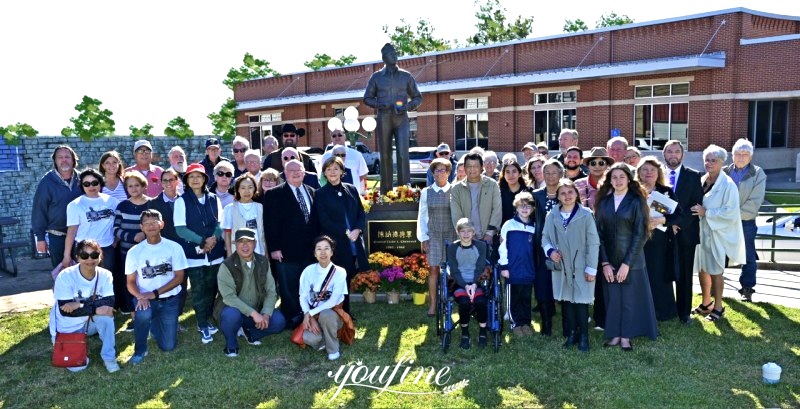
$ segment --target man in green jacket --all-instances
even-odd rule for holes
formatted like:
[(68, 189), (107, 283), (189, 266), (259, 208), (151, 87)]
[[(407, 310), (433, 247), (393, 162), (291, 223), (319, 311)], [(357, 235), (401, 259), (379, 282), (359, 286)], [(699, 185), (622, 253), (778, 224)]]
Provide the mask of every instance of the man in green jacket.
[(225, 355), (229, 357), (238, 357), (238, 336), (243, 336), (250, 345), (260, 345), (263, 337), (281, 332), (286, 326), (285, 318), (279, 310), (275, 310), (277, 295), (275, 283), (270, 271), (269, 261), (264, 256), (254, 253), (256, 233), (253, 229), (243, 228), (235, 232), (236, 253), (227, 258), (220, 267), (217, 278), (219, 293), (215, 303), (214, 314), (226, 339)]

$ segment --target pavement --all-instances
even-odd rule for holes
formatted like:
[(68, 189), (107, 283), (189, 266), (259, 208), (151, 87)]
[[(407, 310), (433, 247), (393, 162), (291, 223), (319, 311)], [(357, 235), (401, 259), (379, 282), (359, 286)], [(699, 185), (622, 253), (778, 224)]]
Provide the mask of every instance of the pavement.
[[(53, 295), (52, 291), (53, 281), (50, 275), (52, 269), (49, 259), (32, 259), (28, 257), (20, 257), (18, 261), (19, 269), (19, 277), (13, 277), (5, 272), (0, 272), (0, 315), (49, 308), (53, 302)], [(753, 296), (754, 302), (762, 302), (787, 306), (794, 308), (800, 308), (800, 266), (788, 264), (780, 264), (770, 267), (766, 264), (761, 264), (757, 274), (758, 284), (755, 288), (756, 292)], [(725, 271), (725, 282), (724, 297), (739, 299), (738, 288), (739, 269), (730, 268)], [(700, 293), (698, 278), (694, 278), (694, 292)], [(353, 297), (356, 302), (361, 297)]]

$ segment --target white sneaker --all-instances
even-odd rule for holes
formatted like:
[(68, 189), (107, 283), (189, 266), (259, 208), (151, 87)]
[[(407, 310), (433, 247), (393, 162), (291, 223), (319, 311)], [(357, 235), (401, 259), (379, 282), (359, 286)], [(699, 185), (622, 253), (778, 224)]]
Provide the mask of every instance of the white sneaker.
[(237, 336), (240, 336), (245, 338), (247, 343), (254, 346), (258, 346), (262, 344), (261, 340), (257, 340), (251, 341), (244, 331), (243, 328), (240, 327), (237, 333)]
[(116, 372), (120, 370), (120, 367), (116, 361), (104, 361), (105, 366), (108, 372), (112, 373)]
[(341, 355), (340, 356), (340, 352), (336, 352), (334, 353), (328, 354), (328, 359), (332, 361), (339, 359)]
[(200, 330), (201, 336), (201, 341), (203, 344), (207, 344), (213, 341), (213, 338), (208, 328), (203, 328)]

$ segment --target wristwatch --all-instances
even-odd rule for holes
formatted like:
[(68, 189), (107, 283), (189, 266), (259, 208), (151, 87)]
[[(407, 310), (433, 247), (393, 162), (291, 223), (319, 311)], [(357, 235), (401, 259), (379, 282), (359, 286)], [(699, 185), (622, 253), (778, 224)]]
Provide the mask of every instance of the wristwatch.
[(152, 290), (152, 291), (154, 295), (154, 299), (159, 299), (159, 293), (157, 289), (156, 289)]

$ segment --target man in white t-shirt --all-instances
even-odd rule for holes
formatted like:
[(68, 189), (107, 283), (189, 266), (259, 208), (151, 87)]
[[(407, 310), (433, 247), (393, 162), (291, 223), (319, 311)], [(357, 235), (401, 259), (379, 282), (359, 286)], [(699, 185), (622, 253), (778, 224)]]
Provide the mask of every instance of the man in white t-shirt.
[(147, 339), (150, 332), (161, 350), (170, 351), (176, 347), (181, 285), (188, 264), (182, 248), (175, 242), (161, 237), (161, 231), (164, 226), (162, 215), (156, 210), (148, 209), (141, 214), (140, 226), (147, 239), (139, 243), (129, 250), (126, 258), (125, 269), (128, 290), (135, 299), (134, 333), (135, 337), (134, 354), (130, 361), (133, 365), (141, 363), (147, 354)]

